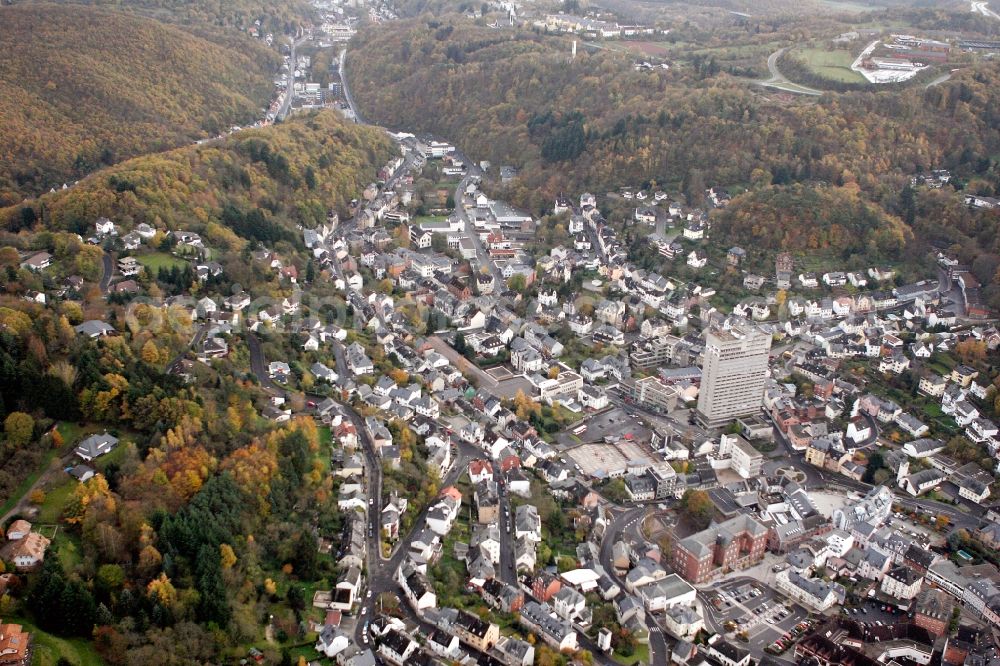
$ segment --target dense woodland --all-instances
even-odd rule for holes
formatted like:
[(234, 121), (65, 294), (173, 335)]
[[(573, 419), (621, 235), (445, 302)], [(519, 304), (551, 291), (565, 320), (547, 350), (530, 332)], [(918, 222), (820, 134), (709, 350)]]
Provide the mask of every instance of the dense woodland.
[(856, 256), (863, 260), (898, 258), (913, 238), (913, 231), (898, 218), (887, 214), (879, 207), (866, 201), (855, 187), (818, 187), (800, 184), (759, 189), (736, 198), (718, 218), (717, 229), (721, 235), (747, 247), (779, 248), (800, 253), (831, 249), (839, 253), (843, 261)]
[[(817, 104), (804, 100), (774, 102), (724, 72), (703, 78), (692, 67), (652, 73), (633, 72), (628, 57), (610, 52), (581, 53), (571, 62), (566, 40), (524, 33), (499, 32), (457, 20), (453, 23), (414, 20), (360, 33), (358, 47), (365, 55), (352, 62), (352, 84), (364, 112), (389, 125), (433, 131), (454, 140), (474, 154), (496, 163), (521, 165), (526, 191), (539, 184), (538, 204), (561, 189), (572, 191), (583, 187), (601, 190), (653, 180), (662, 185), (684, 187), (696, 196), (701, 185), (748, 184), (769, 172), (766, 184), (781, 185), (797, 181), (854, 182), (875, 198), (905, 182), (904, 174), (942, 166), (970, 171), (1000, 143), (995, 82), (1000, 76), (997, 67), (985, 66), (960, 72), (954, 80), (926, 91), (910, 90), (886, 94), (864, 93), (826, 97)], [(541, 131), (581, 117), (585, 148), (566, 170), (547, 168), (563, 154), (542, 154), (552, 132)], [(414, 98), (412, 90), (428, 92)]]
[[(1000, 68), (994, 63), (969, 64), (940, 86), (828, 95), (817, 100), (774, 95), (701, 60), (650, 73), (633, 71), (628, 56), (607, 51), (581, 52), (571, 61), (567, 40), (535, 33), (490, 30), (453, 16), (400, 22), (360, 33), (352, 68), (352, 87), (365, 115), (389, 126), (431, 132), (451, 139), (478, 159), (521, 167), (520, 175), (506, 195), (538, 214), (547, 209), (558, 192), (609, 191), (624, 185), (655, 185), (683, 194), (691, 205), (703, 205), (705, 188), (714, 186), (755, 192), (723, 217), (722, 229), (734, 242), (765, 237), (767, 250), (826, 250), (883, 260), (922, 255), (932, 237), (977, 253), (967, 234), (981, 231), (980, 223), (970, 221), (964, 233), (952, 227), (914, 235), (913, 229), (933, 229), (938, 213), (925, 208), (900, 209), (900, 194), (912, 174), (936, 168), (951, 168), (957, 185), (992, 195), (1000, 183), (993, 157), (1000, 146)], [(788, 210), (807, 210), (810, 201), (826, 207), (810, 216), (817, 226), (806, 231)], [(991, 241), (980, 251), (997, 252)]]
[(184, 24), (201, 28), (212, 26), (247, 30), (259, 22), (262, 30), (274, 33), (276, 37), (280, 34), (291, 33), (309, 14), (309, 4), (299, 0), (279, 0), (275, 1), (261, 0), (60, 0), (68, 3), (93, 5), (144, 14), (168, 22)]
[[(297, 613), (305, 607), (304, 587), (333, 576), (334, 563), (318, 554), (315, 536), (301, 525), (313, 523), (335, 533), (336, 525), (324, 524), (319, 511), (334, 519), (337, 502), (323, 469), (317, 431), (311, 419), (297, 420), (276, 431), (259, 417), (252, 404), (253, 387), (224, 378), (196, 390), (163, 373), (164, 359), (156, 350), (168, 337), (153, 331), (96, 343), (75, 336), (68, 324), (74, 313), (45, 311), (0, 335), (0, 390), (5, 398), (4, 467), (10, 449), (64, 446), (54, 433), (40, 437), (54, 418), (73, 417), (105, 423), (129, 439), (112, 463), (100, 464), (98, 477), (74, 487), (58, 518), (64, 532), (58, 543), (75, 554), (72, 558), (47, 557), (41, 574), (30, 578), (15, 598), (6, 597), (5, 615), (25, 614), (48, 633), (89, 640), (108, 664), (186, 664), (224, 661), (229, 647), (257, 639), (260, 625), (272, 613), (281, 632), (298, 635)], [(30, 404), (19, 388), (42, 373), (61, 398)], [(5, 320), (15, 323), (29, 314), (4, 311)], [(23, 439), (11, 423), (27, 422)]]
[(75, 5), (32, 3), (0, 7), (0, 49), (5, 55), (0, 62), (0, 115), (5, 120), (0, 128), (0, 205), (12, 203), (135, 155), (172, 148), (261, 118), (273, 92), (273, 78), (281, 61), (277, 53), (246, 37), (217, 35), (219, 43), (202, 36), (140, 16)]
[(366, 186), (395, 149), (387, 135), (376, 129), (344, 123), (336, 112), (327, 111), (298, 116), (274, 127), (242, 131), (218, 141), (133, 159), (91, 175), (76, 186), (0, 212), (12, 232), (44, 221), (45, 228), (88, 234), (96, 217), (105, 216), (122, 223), (126, 229), (143, 221), (161, 230), (182, 229), (201, 232), (214, 247), (239, 247), (239, 237), (271, 243), (283, 239), (299, 240), (298, 223), (311, 227), (325, 220), (330, 210), (346, 213), (349, 201)]

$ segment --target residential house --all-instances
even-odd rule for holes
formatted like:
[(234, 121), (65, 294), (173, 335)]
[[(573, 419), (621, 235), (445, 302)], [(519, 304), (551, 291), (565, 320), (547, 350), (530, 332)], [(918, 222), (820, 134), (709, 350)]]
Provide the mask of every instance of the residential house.
[(559, 651), (572, 651), (577, 649), (577, 635), (570, 622), (560, 619), (551, 606), (533, 601), (528, 601), (523, 607), (519, 617), (521, 622), (528, 630), (536, 633), (543, 641)]
[(100, 434), (96, 434), (89, 436), (80, 442), (74, 451), (77, 456), (88, 462), (108, 453), (118, 444), (119, 439), (105, 432)]

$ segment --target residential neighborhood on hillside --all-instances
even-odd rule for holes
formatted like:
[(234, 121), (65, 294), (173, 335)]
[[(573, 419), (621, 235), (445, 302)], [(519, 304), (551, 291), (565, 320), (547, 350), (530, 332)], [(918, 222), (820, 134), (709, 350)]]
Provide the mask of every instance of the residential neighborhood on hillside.
[[(997, 666), (1000, 662), (1000, 244), (1000, 137), (994, 105), (1000, 16), (986, 2), (929, 8), (920, 3), (664, 3), (503, 0), (459, 4), (374, 0), (211, 4), (201, 1), (90, 8), (0, 6), (0, 22), (19, 20), (0, 81), (45, 90), (47, 108), (18, 93), (0, 143), (12, 165), (0, 169), (0, 616), (0, 666), (187, 664), (390, 666)], [(124, 86), (83, 72), (89, 62), (133, 56), (105, 51), (96, 25), (165, 33), (204, 52), (162, 51), (182, 80), (215, 70), (219, 88), (202, 100), (159, 71)], [(141, 117), (156, 154), (70, 134), (43, 157), (32, 131), (50, 130), (68, 88), (81, 102), (112, 101), (123, 127)], [(79, 35), (50, 62), (21, 63), (25, 42), (63, 44), (65, 28), (27, 12), (79, 12)], [(184, 147), (166, 136), (185, 102), (215, 109)], [(44, 160), (69, 160), (80, 180), (36, 191)], [(254, 73), (243, 82), (223, 60), (228, 53)], [(224, 109), (246, 106), (248, 125), (233, 125)], [(32, 83), (37, 69), (59, 71), (46, 86)], [(142, 95), (163, 112), (153, 119), (136, 100)]]

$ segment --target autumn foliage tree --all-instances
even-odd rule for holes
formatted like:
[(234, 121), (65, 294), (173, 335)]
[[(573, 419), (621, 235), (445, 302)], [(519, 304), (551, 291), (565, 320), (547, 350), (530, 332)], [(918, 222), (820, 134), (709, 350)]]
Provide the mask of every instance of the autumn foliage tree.
[(35, 423), (33, 418), (28, 414), (21, 412), (13, 412), (8, 415), (4, 421), (4, 434), (8, 444), (15, 448), (20, 448), (28, 444), (32, 439)]
[(714, 514), (714, 505), (708, 493), (704, 491), (692, 489), (688, 489), (681, 498), (679, 507), (682, 515), (686, 517), (695, 528), (700, 530), (706, 528), (710, 523)]

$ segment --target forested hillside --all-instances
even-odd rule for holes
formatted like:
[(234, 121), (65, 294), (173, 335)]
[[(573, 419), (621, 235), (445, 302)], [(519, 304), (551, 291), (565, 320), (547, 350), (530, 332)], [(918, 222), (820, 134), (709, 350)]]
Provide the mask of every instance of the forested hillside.
[(273, 92), (273, 76), (280, 62), (278, 54), (247, 38), (231, 39), (224, 46), (148, 18), (84, 6), (31, 3), (0, 7), (0, 91), (0, 156), (0, 204), (8, 204), (134, 155), (172, 148), (221, 131), (234, 124), (250, 123), (260, 118)]
[(836, 187), (795, 184), (761, 189), (736, 197), (718, 217), (716, 229), (722, 236), (749, 248), (760, 247), (804, 253), (829, 250), (839, 252), (843, 261), (855, 256), (868, 260), (897, 258), (913, 238), (912, 230), (898, 218), (887, 214), (880, 208), (861, 197), (856, 186)]
[(106, 216), (120, 222), (127, 228), (144, 221), (160, 229), (184, 229), (208, 233), (214, 242), (233, 244), (227, 228), (240, 237), (271, 241), (299, 238), (295, 224), (316, 225), (332, 209), (345, 212), (347, 203), (375, 177), (377, 168), (388, 159), (394, 146), (385, 134), (374, 128), (345, 124), (334, 111), (298, 116), (285, 123), (261, 129), (246, 130), (216, 142), (136, 158), (89, 176), (72, 189), (45, 195), (40, 200), (2, 212), (11, 230), (29, 226), (43, 217), (46, 229), (90, 233), (94, 218)]
[(697, 201), (704, 186), (741, 184), (782, 185), (797, 181), (856, 182), (866, 194), (880, 201), (889, 187), (898, 188), (915, 170), (943, 167), (969, 172), (1000, 145), (1000, 68), (994, 65), (962, 70), (950, 81), (935, 88), (833, 96), (819, 100), (773, 101), (737, 79), (721, 73), (707, 76), (690, 66), (649, 73), (634, 72), (627, 56), (604, 51), (580, 54), (571, 62), (567, 41), (524, 32), (516, 37), (456, 20), (454, 24), (417, 19), (359, 33), (350, 67), (353, 91), (365, 115), (389, 126), (429, 131), (448, 137), (477, 157), (523, 167), (519, 200), (537, 209), (558, 191), (601, 190), (651, 180), (683, 189)]
[(262, 29), (276, 34), (290, 32), (309, 12), (308, 3), (297, 0), (279, 0), (275, 1), (261, 0), (58, 0), (67, 3), (87, 4), (144, 14), (164, 21), (200, 27), (215, 26), (246, 30), (260, 20)]

